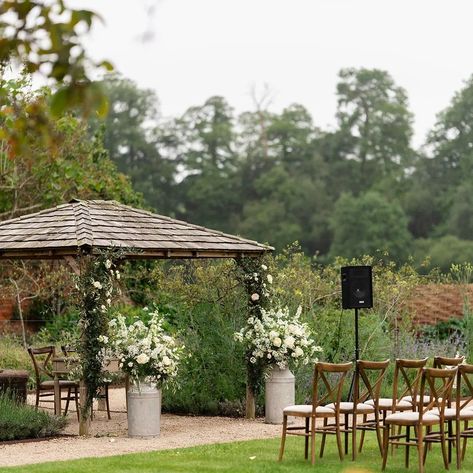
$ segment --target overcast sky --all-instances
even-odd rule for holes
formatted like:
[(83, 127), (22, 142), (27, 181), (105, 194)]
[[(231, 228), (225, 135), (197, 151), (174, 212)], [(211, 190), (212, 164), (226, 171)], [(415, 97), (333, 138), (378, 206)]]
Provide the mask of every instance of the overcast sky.
[[(309, 109), (316, 125), (325, 128), (334, 126), (336, 105), (335, 91), (338, 70), (345, 67), (381, 68), (389, 71), (397, 83), (407, 90), (411, 109), (415, 115), (415, 144), (421, 143), (439, 111), (447, 106), (453, 94), (473, 72), (472, 38), (473, 1), (469, 0), (168, 0), (74, 0), (69, 3), (99, 11), (106, 25), (97, 25), (87, 43), (93, 57), (110, 59), (123, 75), (136, 81), (140, 87), (152, 88), (159, 95), (162, 115), (173, 116), (183, 113), (188, 107), (200, 104), (213, 95), (223, 95), (237, 112), (252, 109), (251, 86), (261, 89), (266, 82), (273, 92), (272, 110), (277, 111), (296, 101)], [(147, 41), (141, 41), (144, 34), (149, 37)], [(148, 9), (154, 6), (153, 15)]]

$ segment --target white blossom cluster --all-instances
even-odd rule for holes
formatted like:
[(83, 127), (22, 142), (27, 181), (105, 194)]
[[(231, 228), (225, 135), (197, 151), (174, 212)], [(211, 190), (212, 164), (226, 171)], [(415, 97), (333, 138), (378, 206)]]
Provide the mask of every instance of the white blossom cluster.
[(119, 360), (119, 367), (130, 376), (133, 381), (138, 383), (145, 379), (160, 383), (168, 378), (176, 376), (180, 359), (184, 347), (178, 344), (175, 339), (167, 334), (163, 327), (163, 319), (157, 309), (149, 313), (150, 318), (148, 323), (138, 320), (127, 326), (125, 317), (120, 314), (109, 322), (111, 344), (114, 354)]
[(276, 364), (283, 369), (290, 363), (294, 365), (307, 364), (316, 360), (315, 354), (323, 350), (310, 339), (308, 325), (300, 321), (301, 307), (298, 308), (293, 316), (287, 307), (278, 309), (262, 310), (262, 320), (255, 317), (248, 318), (246, 327), (234, 334), (236, 340), (246, 345), (251, 351), (250, 363), (255, 363), (260, 359), (269, 365)]

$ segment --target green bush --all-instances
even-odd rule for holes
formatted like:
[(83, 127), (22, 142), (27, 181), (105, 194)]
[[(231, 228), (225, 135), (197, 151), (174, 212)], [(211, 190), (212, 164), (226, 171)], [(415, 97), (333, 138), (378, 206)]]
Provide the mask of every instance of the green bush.
[(53, 416), (43, 411), (34, 408), (30, 406), (18, 403), (6, 395), (0, 395), (0, 441), (47, 437), (56, 435), (62, 431), (66, 425), (67, 419), (63, 416)]
[(10, 335), (0, 335), (0, 369), (11, 369), (24, 370), (28, 371), (30, 377), (29, 382), (29, 387), (33, 386), (35, 376), (32, 361), (27, 351), (23, 346), (20, 338)]
[(196, 414), (221, 415), (241, 415), (243, 411), (246, 378), (242, 346), (234, 341), (233, 334), (237, 327), (221, 309), (218, 305), (202, 303), (189, 310), (183, 310), (175, 320), (179, 331), (184, 337), (185, 349), (189, 356), (180, 366), (177, 382), (177, 388), (172, 387), (167, 389), (163, 397), (164, 409), (176, 412)]

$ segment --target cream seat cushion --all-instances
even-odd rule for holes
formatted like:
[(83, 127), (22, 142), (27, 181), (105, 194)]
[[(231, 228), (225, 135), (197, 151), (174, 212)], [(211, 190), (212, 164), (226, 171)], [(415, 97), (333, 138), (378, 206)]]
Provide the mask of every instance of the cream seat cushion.
[[(312, 405), (291, 405), (283, 409), (283, 413), (286, 415), (295, 416), (310, 416), (312, 413)], [(335, 416), (334, 410), (326, 406), (318, 406), (316, 409), (316, 415), (325, 416)]]
[[(415, 425), (419, 424), (420, 420), (419, 412), (396, 412), (396, 413), (388, 415), (385, 420), (385, 424), (404, 425)], [(431, 413), (423, 413), (423, 424), (428, 425), (438, 424), (440, 422), (440, 418), (437, 414)]]
[[(362, 403), (358, 403), (357, 406), (357, 412), (365, 414), (374, 413), (374, 409), (373, 406), (366, 404)], [(341, 402), (340, 405), (340, 412), (343, 413), (352, 413), (354, 409), (354, 403), (352, 402)], [(329, 407), (335, 410), (335, 405), (332, 403), (327, 405), (327, 407)]]
[[(393, 399), (391, 398), (380, 398), (379, 401), (379, 408), (383, 410), (392, 410), (393, 404)], [(400, 400), (396, 401), (396, 410), (407, 410), (412, 409), (412, 403), (406, 400)], [(374, 402), (371, 398), (364, 403), (369, 405), (374, 406)]]
[[(468, 408), (461, 409), (460, 412), (460, 419), (465, 420), (473, 420), (473, 408), (471, 407), (466, 407)], [(445, 419), (451, 420), (456, 418), (456, 409), (454, 408), (445, 408), (444, 415), (445, 415)], [(428, 412), (434, 414), (439, 416), (439, 411), (438, 407), (433, 409)]]

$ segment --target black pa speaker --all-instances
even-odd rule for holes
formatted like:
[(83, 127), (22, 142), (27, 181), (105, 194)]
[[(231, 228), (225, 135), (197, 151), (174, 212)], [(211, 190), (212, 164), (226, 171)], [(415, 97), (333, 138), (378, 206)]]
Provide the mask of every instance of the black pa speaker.
[(373, 305), (372, 286), (372, 266), (349, 266), (341, 268), (342, 303), (342, 309), (367, 308), (371, 308)]

